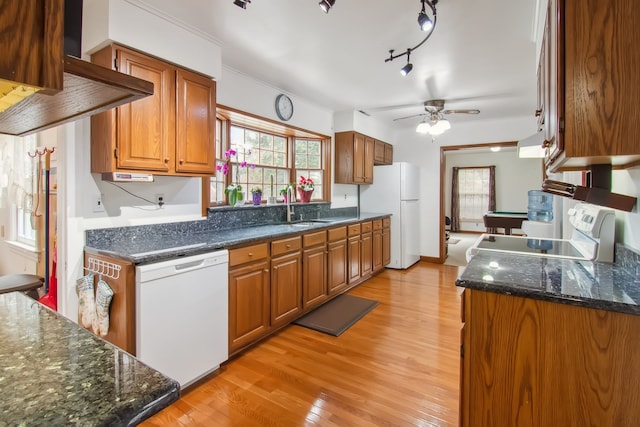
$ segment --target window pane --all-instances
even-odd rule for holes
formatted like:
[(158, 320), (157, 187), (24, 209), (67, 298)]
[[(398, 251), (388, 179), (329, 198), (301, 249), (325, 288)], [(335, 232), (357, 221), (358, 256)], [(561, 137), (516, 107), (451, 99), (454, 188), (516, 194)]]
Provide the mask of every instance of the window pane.
[(307, 161), (308, 163), (306, 167), (311, 168), (315, 168), (320, 169), (321, 167), (321, 160), (320, 156), (308, 156)]
[(300, 154), (296, 151), (295, 160), (295, 168), (306, 168), (308, 167), (307, 162), (307, 156), (304, 154)]
[(321, 152), (321, 142), (319, 141), (308, 141), (308, 151), (309, 155), (320, 156)]
[(489, 206), (489, 168), (470, 168), (468, 169), (460, 169), (458, 172), (459, 192), (460, 220), (466, 222), (483, 222), (483, 216), (486, 212)]
[(274, 151), (283, 152), (284, 154), (287, 150), (286, 138), (282, 137), (274, 136)]

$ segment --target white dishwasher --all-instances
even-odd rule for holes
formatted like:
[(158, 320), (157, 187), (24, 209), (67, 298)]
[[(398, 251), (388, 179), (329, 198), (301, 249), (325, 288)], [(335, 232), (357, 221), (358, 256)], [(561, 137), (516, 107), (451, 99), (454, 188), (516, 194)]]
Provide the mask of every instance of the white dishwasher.
[(213, 252), (205, 253), (136, 267), (136, 357), (148, 365), (179, 382), (183, 388), (218, 368), (228, 357), (228, 250), (220, 250)]

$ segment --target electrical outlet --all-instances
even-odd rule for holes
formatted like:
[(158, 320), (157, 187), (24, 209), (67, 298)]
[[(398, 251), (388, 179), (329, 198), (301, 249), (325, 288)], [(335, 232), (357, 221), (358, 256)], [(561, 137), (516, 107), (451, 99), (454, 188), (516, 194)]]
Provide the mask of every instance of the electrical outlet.
[(156, 194), (156, 204), (160, 207), (161, 207), (166, 203), (165, 201), (164, 194)]
[(105, 210), (104, 206), (102, 202), (102, 196), (101, 194), (99, 195), (95, 195), (93, 199), (92, 210), (95, 213), (105, 212)]

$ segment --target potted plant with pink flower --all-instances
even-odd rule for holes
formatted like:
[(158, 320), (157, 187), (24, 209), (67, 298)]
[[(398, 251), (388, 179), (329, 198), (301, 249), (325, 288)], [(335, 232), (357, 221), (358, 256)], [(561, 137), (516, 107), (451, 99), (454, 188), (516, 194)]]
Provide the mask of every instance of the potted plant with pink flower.
[(308, 203), (311, 199), (312, 194), (314, 190), (314, 183), (312, 179), (304, 177), (305, 176), (301, 176), (298, 185), (298, 192), (300, 201), (304, 203)]
[[(255, 164), (249, 164), (245, 161), (240, 162), (238, 158), (238, 152), (232, 148), (224, 152), (225, 162), (223, 165), (217, 165), (216, 170), (223, 173), (225, 175), (229, 174), (233, 165), (232, 158), (236, 156), (236, 163), (235, 161), (236, 170), (235, 177), (237, 182), (229, 185), (225, 188), (225, 192), (229, 197), (229, 205), (234, 206), (243, 205), (245, 202), (245, 194), (242, 187), (239, 182), (239, 169), (247, 167), (255, 167)], [(244, 153), (247, 155), (251, 154), (249, 150)]]

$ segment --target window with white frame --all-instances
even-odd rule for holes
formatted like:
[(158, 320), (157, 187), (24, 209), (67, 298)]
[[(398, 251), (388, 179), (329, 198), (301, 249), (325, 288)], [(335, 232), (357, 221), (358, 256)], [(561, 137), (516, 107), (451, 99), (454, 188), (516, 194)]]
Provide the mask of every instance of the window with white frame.
[(490, 190), (490, 171), (489, 167), (481, 167), (477, 168), (462, 168), (458, 170), (458, 189), (460, 222), (483, 222), (483, 216), (487, 211), (489, 206)]

